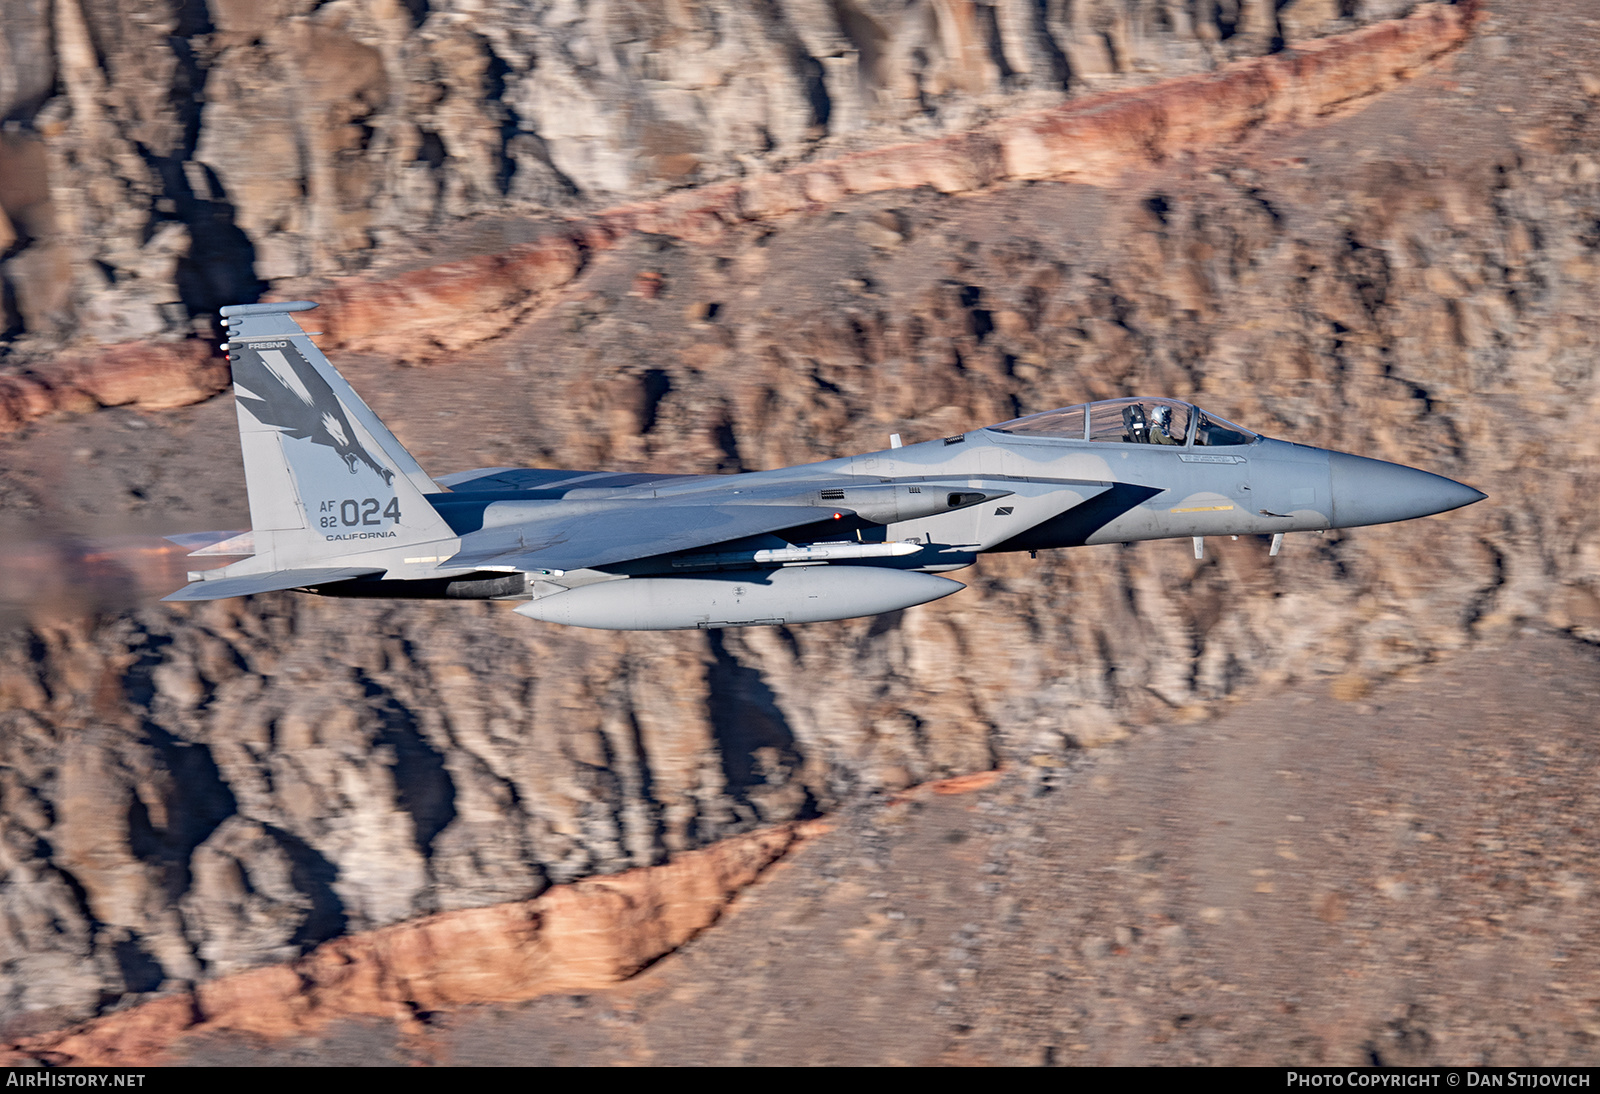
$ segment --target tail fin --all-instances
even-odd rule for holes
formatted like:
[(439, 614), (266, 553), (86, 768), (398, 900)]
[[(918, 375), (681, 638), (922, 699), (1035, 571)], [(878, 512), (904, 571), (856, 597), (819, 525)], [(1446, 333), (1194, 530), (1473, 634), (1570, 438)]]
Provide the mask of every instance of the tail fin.
[(453, 532), (423, 495), (441, 491), (290, 316), (317, 306), (311, 301), (227, 306), (220, 310), (229, 333), (224, 348), (231, 362), (256, 557), (239, 567), (253, 572), (322, 566), (332, 559), (455, 538)]

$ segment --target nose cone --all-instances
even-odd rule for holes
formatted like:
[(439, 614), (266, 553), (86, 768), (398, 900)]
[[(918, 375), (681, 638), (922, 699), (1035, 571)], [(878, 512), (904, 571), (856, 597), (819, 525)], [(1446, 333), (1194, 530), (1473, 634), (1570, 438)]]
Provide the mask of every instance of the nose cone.
[(1400, 521), (1449, 511), (1484, 499), (1487, 495), (1471, 487), (1439, 475), (1392, 463), (1333, 451), (1330, 461), (1333, 527), (1349, 527)]

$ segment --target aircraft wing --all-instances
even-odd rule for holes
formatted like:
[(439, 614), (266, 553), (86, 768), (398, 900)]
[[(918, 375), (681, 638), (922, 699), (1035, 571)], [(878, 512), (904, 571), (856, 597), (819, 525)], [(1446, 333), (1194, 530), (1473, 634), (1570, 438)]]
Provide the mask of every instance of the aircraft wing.
[(664, 500), (632, 501), (497, 529), (484, 538), (474, 537), (470, 547), (442, 564), (451, 568), (464, 567), (567, 570), (591, 568), (795, 528), (829, 519), (836, 510), (812, 506), (748, 504), (708, 504), (705, 500), (677, 503)]
[(260, 574), (252, 574), (194, 582), (161, 599), (165, 601), (200, 601), (221, 599), (330, 583), (383, 572), (380, 568), (344, 568), (340, 569), (303, 569), (276, 571)]

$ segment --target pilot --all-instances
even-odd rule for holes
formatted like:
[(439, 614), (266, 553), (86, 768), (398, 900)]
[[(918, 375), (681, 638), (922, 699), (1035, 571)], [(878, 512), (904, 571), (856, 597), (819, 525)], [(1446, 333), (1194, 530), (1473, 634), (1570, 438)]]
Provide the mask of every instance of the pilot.
[(1172, 433), (1173, 410), (1170, 406), (1158, 405), (1151, 411), (1151, 419), (1148, 431), (1149, 443), (1165, 445), (1182, 445), (1185, 440), (1181, 437), (1174, 437)]

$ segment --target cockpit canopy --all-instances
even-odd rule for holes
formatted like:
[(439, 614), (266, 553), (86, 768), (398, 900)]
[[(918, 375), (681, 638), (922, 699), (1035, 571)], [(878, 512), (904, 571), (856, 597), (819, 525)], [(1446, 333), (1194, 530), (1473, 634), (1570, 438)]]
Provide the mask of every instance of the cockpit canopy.
[(1064, 439), (1175, 446), (1235, 446), (1251, 444), (1258, 439), (1257, 435), (1214, 416), (1190, 404), (1174, 400), (1154, 398), (1130, 398), (1082, 404), (1038, 413), (989, 427), (998, 432), (1026, 436), (1054, 437)]

